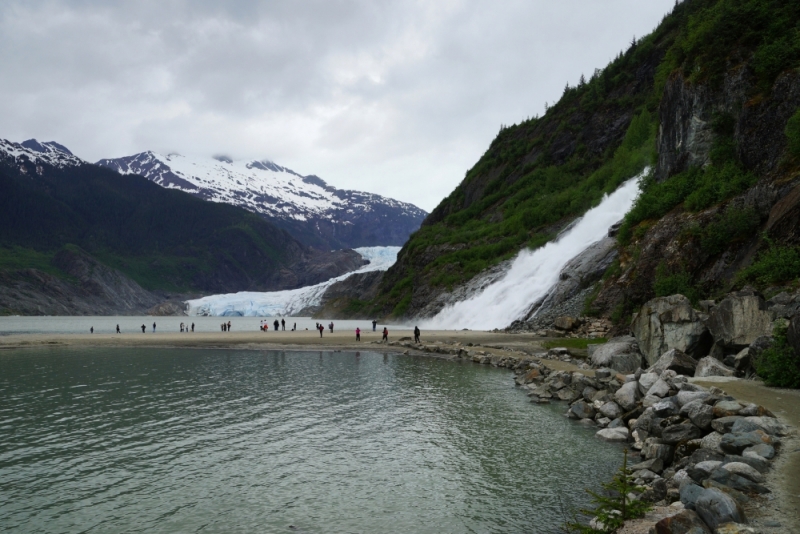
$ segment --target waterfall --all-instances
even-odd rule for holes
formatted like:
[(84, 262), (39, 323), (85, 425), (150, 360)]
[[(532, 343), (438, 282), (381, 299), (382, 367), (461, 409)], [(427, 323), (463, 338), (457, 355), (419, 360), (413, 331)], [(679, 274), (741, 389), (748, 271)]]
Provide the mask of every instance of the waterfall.
[(609, 227), (621, 220), (631, 208), (639, 193), (639, 178), (647, 172), (647, 168), (642, 174), (627, 181), (611, 194), (605, 196), (599, 205), (589, 210), (567, 231), (555, 240), (535, 250), (523, 250), (516, 257), (505, 275), (479, 293), (467, 299), (447, 306), (432, 318), (421, 322), (426, 329), (461, 329), (488, 330), (505, 327), (524, 316), (533, 304), (545, 296), (557, 282), (561, 271), (569, 261), (587, 248), (607, 235)]

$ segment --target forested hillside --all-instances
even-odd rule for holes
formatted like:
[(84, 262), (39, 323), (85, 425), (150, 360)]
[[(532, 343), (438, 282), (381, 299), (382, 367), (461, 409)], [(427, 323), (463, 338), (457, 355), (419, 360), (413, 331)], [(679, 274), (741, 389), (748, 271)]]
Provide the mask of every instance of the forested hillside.
[[(429, 216), (399, 254), (398, 263), (385, 274), (373, 311), (396, 316), (413, 316), (437, 296), (450, 291), (491, 266), (515, 255), (522, 247), (536, 247), (553, 238), (567, 223), (598, 203), (602, 196), (649, 165), (652, 171), (643, 182), (643, 194), (618, 233), (620, 255), (586, 305), (586, 311), (622, 319), (648, 298), (682, 289), (697, 299), (747, 283), (764, 286), (794, 281), (800, 273), (800, 253), (795, 246), (794, 203), (787, 194), (797, 177), (800, 152), (800, 25), (800, 3), (771, 0), (687, 0), (678, 4), (650, 35), (633, 41), (615, 60), (574, 87), (566, 87), (562, 98), (543, 115), (503, 129), (457, 188)], [(783, 201), (781, 214), (774, 213), (773, 206)]]

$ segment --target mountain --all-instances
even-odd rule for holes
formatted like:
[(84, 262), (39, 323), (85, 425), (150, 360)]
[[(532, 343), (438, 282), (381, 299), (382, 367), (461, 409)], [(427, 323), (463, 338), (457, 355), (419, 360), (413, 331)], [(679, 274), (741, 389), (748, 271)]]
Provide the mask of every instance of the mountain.
[[(263, 291), (295, 288), (317, 283), (359, 268), (365, 261), (354, 251), (321, 252), (302, 245), (286, 231), (245, 210), (225, 204), (207, 202), (180, 191), (165, 189), (138, 175), (123, 175), (104, 167), (85, 162), (57, 143), (32, 140), (19, 144), (0, 139), (0, 267), (3, 287), (39, 291), (46, 296), (50, 275), (69, 285), (85, 287), (72, 295), (77, 298), (89, 291), (90, 298), (107, 299), (113, 295), (98, 287), (111, 287), (113, 277), (120, 275), (145, 291), (215, 293), (249, 290)], [(98, 265), (110, 271), (100, 279), (91, 276)], [(135, 299), (139, 310), (150, 300), (139, 294)], [(64, 255), (65, 250), (83, 258), (79, 262)], [(14, 311), (14, 299), (4, 309)], [(90, 267), (73, 268), (79, 263)]]
[(411, 233), (418, 229), (421, 222), (427, 214), (416, 206), (369, 193), (334, 188), (315, 175), (304, 176), (270, 161), (235, 161), (223, 156), (207, 159), (186, 157), (176, 154), (162, 155), (151, 152), (144, 152), (132, 156), (101, 160), (96, 163), (124, 174), (138, 174), (166, 188), (181, 190), (210, 201), (235, 205), (257, 214), (289, 232), (303, 243), (325, 250), (371, 246), (401, 246)]
[(525, 248), (539, 248), (626, 180), (651, 167), (641, 184), (641, 194), (615, 234), (614, 256), (600, 255), (608, 262), (601, 275), (580, 279), (581, 299), (559, 313), (578, 315), (589, 313), (608, 317), (621, 326), (629, 323), (630, 315), (652, 297), (681, 292), (694, 300), (714, 298), (749, 283), (769, 293), (795, 283), (800, 275), (800, 188), (800, 3), (774, 0), (684, 0), (673, 9), (650, 35), (632, 42), (629, 48), (574, 87), (567, 86), (560, 100), (542, 115), (502, 129), (460, 185), (436, 207), (399, 253), (397, 263), (387, 271), (367, 313), (403, 317), (434, 314), (448, 303), (448, 296), (482, 288), (480, 280)]

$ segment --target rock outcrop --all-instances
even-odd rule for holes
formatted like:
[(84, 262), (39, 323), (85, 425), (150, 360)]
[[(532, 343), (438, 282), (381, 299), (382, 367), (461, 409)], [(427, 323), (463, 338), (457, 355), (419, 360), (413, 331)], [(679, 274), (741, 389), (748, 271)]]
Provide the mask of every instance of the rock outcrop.
[(736, 353), (745, 348), (761, 336), (769, 336), (772, 332), (772, 321), (764, 300), (760, 294), (752, 290), (745, 290), (729, 294), (711, 310), (707, 323), (716, 343), (727, 352)]
[(700, 315), (692, 307), (689, 299), (682, 295), (677, 294), (667, 297), (660, 297), (648, 301), (634, 317), (631, 324), (631, 329), (649, 365), (653, 365), (663, 353), (671, 349), (677, 349), (695, 358), (708, 354), (712, 344), (712, 338)]
[(606, 344), (588, 345), (589, 357), (591, 362), (594, 367), (601, 368), (610, 368), (620, 373), (627, 374), (632, 373), (642, 367), (643, 362), (638, 344), (635, 338), (628, 336), (624, 336), (611, 339)]

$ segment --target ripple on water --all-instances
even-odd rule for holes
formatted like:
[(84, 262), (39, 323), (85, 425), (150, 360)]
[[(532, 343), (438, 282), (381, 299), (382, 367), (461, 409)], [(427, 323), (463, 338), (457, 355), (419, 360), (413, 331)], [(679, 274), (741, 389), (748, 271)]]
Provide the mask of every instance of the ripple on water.
[(216, 350), (141, 349), (75, 350), (26, 350), (0, 354), (0, 523), (11, 532), (168, 532), (183, 531), (228, 532), (310, 532), (552, 532), (563, 519), (560, 501), (578, 506), (586, 504), (582, 487), (610, 477), (620, 459), (619, 448), (594, 440), (593, 432), (563, 418), (563, 406), (531, 406), (524, 394), (511, 386), (510, 373), (482, 366), (381, 354)]

